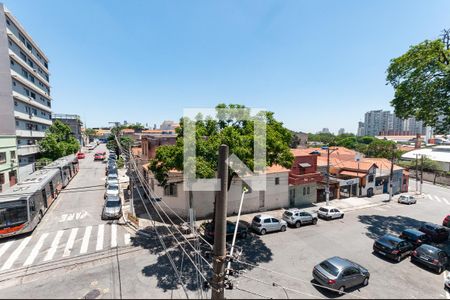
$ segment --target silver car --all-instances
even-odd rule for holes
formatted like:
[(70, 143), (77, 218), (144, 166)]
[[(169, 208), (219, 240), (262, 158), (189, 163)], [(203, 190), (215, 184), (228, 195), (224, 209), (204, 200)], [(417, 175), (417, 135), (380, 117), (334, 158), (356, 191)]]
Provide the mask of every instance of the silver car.
[(283, 220), (279, 220), (271, 216), (267, 215), (258, 215), (254, 217), (252, 221), (251, 228), (258, 233), (262, 235), (266, 234), (268, 232), (278, 231), (282, 231), (282, 232), (286, 231), (287, 223)]
[(297, 209), (289, 209), (284, 212), (282, 218), (290, 225), (294, 226), (298, 228), (306, 224), (316, 224), (318, 219), (316, 213), (311, 213)]
[(104, 199), (105, 199), (110, 196), (116, 196), (118, 197), (120, 193), (119, 186), (117, 185), (108, 185), (106, 190), (105, 192)]
[(113, 196), (109, 196), (106, 200), (103, 209), (102, 214), (102, 218), (103, 220), (108, 219), (119, 219), (122, 215), (121, 201), (120, 197)]
[(398, 203), (411, 204), (416, 204), (417, 200), (414, 196), (408, 195), (401, 195), (398, 199)]
[(312, 274), (315, 280), (321, 285), (334, 290), (342, 294), (348, 289), (359, 285), (367, 286), (369, 282), (370, 274), (368, 270), (358, 264), (346, 259), (338, 257), (332, 257), (315, 266)]
[(105, 185), (106, 188), (109, 185), (119, 185), (119, 183), (118, 174), (114, 174), (110, 173), (106, 178)]

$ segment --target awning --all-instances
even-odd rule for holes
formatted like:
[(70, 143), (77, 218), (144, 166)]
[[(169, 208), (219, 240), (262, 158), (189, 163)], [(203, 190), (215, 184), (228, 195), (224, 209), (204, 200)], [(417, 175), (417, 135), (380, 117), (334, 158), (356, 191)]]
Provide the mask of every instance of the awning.
[(338, 174), (340, 175), (348, 176), (352, 177), (356, 177), (363, 178), (366, 176), (366, 173), (349, 171), (343, 171)]
[(311, 167), (311, 164), (307, 163), (300, 163), (299, 166), (303, 168), (306, 168)]

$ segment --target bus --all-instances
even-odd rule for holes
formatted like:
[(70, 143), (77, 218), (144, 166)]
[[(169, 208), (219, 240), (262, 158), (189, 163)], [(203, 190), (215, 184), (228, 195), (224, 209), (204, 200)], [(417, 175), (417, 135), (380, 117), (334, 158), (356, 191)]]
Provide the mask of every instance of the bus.
[(27, 176), (19, 183), (4, 192), (0, 196), (0, 238), (26, 233), (34, 230), (57, 197), (60, 192), (76, 174), (78, 171), (78, 160), (73, 155), (56, 160), (51, 164)]

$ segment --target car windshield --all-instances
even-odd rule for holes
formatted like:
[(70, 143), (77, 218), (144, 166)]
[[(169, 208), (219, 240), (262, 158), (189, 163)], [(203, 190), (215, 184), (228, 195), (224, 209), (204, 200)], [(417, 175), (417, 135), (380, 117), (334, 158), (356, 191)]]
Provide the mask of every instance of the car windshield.
[(21, 200), (19, 201), (15, 201), (0, 203), (0, 229), (3, 228), (21, 224), (28, 221), (27, 206), (27, 200)]
[(324, 212), (328, 212), (328, 209), (326, 208), (321, 207), (319, 210), (319, 211)]
[(262, 220), (258, 217), (254, 217), (253, 220), (253, 222), (258, 223), (262, 222), (260, 221)]
[(417, 250), (416, 250), (418, 253), (423, 255), (424, 254), (429, 256), (436, 257), (437, 255), (437, 251), (435, 249), (424, 246), (417, 248)]
[(289, 217), (293, 215), (293, 213), (289, 211), (287, 211), (284, 213), (286, 216), (290, 216)]
[(387, 237), (382, 237), (379, 241), (379, 242), (384, 244), (393, 246), (393, 247), (397, 246), (398, 242), (395, 240), (393, 240)]
[(108, 190), (114, 191), (118, 191), (119, 189), (120, 188), (116, 185), (110, 185), (109, 187), (108, 185)]
[(325, 261), (320, 264), (320, 265), (322, 268), (330, 274), (334, 276), (337, 276), (339, 273), (339, 269), (328, 261)]
[(116, 174), (111, 174), (108, 176), (108, 180), (117, 180), (117, 178), (118, 178)]
[(120, 203), (121, 205), (120, 201), (115, 201), (117, 200), (111, 201), (109, 199), (106, 203), (106, 207), (111, 208), (120, 207)]

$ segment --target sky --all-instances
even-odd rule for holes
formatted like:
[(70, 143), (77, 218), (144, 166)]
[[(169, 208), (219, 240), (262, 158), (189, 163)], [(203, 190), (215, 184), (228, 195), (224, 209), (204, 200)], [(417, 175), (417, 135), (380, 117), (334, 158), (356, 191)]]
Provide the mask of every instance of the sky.
[(356, 132), (357, 122), (363, 120), (365, 112), (374, 109), (392, 109), (389, 103), (393, 96), (393, 88), (385, 83), (386, 71), (390, 60), (403, 54), (411, 45), (438, 37), (442, 29), (450, 27), (450, 1), (379, 0), (375, 1), (310, 1), (252, 0), (203, 1), (139, 0), (120, 1), (80, 0), (3, 0), (4, 5), (12, 12), (49, 58), (54, 113), (79, 114), (88, 127), (107, 126), (110, 121), (140, 122), (152, 126), (166, 120), (179, 120), (185, 108), (209, 108), (221, 103), (233, 103), (270, 110), (287, 128), (297, 131), (316, 132), (325, 127), (336, 133), (342, 127), (348, 132)]

